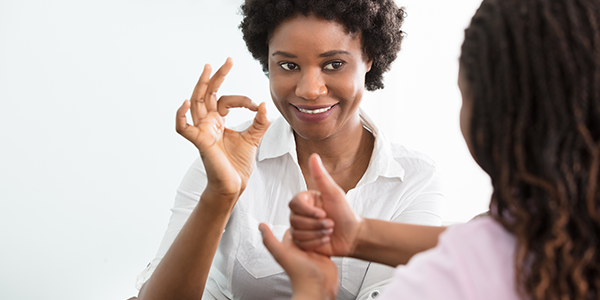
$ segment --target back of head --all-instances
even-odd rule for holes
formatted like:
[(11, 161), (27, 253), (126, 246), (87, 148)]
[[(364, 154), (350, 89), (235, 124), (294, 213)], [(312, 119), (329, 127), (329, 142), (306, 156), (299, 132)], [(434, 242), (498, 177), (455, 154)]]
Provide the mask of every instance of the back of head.
[(371, 69), (366, 75), (365, 82), (365, 88), (371, 91), (383, 88), (383, 74), (389, 70), (392, 63), (396, 58), (404, 35), (401, 29), (404, 18), (404, 10), (396, 6), (394, 0), (246, 0), (242, 6), (243, 20), (240, 26), (246, 44), (253, 57), (261, 63), (264, 72), (268, 75), (268, 44), (275, 27), (287, 19), (297, 14), (313, 14), (328, 20), (333, 20), (340, 23), (351, 33), (361, 33), (361, 40), (364, 54), (373, 61)]
[(599, 172), (600, 166), (600, 0), (484, 0), (466, 32), (460, 62), (473, 98), (472, 118), (470, 125), (472, 152), (478, 163), (491, 177), (494, 189), (491, 205), (492, 216), (517, 237), (519, 246), (516, 259), (517, 281), (524, 297), (532, 299), (597, 299), (600, 295), (600, 206)]

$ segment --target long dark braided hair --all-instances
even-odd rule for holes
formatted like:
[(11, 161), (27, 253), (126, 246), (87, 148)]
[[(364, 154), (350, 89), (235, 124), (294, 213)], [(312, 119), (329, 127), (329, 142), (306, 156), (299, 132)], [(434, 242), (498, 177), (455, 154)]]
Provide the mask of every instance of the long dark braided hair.
[(600, 293), (600, 79), (600, 0), (484, 0), (466, 31), (460, 62), (473, 98), (473, 108), (470, 130), (471, 150), (478, 163), (491, 177), (494, 190), (490, 206), (492, 216), (517, 237), (516, 278), (522, 299), (600, 299)]

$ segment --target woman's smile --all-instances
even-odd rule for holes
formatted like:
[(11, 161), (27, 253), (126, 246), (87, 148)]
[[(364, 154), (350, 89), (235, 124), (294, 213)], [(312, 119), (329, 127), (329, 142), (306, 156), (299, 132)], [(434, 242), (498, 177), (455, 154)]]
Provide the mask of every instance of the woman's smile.
[(360, 33), (350, 33), (339, 22), (331, 21), (311, 15), (305, 16), (300, 14), (286, 20), (276, 27), (269, 43), (269, 78), (272, 98), (277, 108), (299, 137), (309, 140), (321, 140), (334, 137), (343, 139), (355, 136), (357, 130), (362, 130), (358, 110), (365, 87), (365, 77), (370, 68), (372, 62), (366, 58), (362, 50)]
[(296, 117), (302, 121), (307, 122), (319, 122), (324, 120), (328, 118), (334, 111), (337, 106), (337, 103), (332, 105), (326, 106), (314, 107), (303, 105), (295, 105), (291, 104), (295, 109), (294, 114), (295, 112)]

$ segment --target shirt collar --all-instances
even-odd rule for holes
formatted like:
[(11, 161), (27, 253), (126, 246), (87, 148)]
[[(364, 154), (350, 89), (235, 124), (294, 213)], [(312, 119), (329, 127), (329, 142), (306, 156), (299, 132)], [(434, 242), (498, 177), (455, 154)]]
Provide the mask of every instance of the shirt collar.
[[(373, 182), (380, 176), (388, 178), (393, 178), (404, 179), (405, 170), (394, 158), (391, 144), (383, 132), (381, 132), (375, 124), (362, 109), (359, 109), (359, 115), (364, 128), (372, 132), (375, 139), (375, 144), (369, 165), (364, 175), (357, 185), (358, 186)], [(267, 159), (279, 157), (289, 153), (293, 160), (297, 163), (297, 158), (296, 149), (293, 132), (291, 127), (283, 117), (278, 117), (271, 125), (262, 140), (258, 150), (258, 160), (261, 161)]]
[(364, 175), (357, 185), (358, 186), (374, 182), (379, 176), (389, 178), (397, 178), (401, 180), (404, 180), (405, 169), (395, 160), (392, 150), (392, 145), (386, 136), (375, 124), (366, 113), (364, 110), (360, 109), (359, 113), (363, 126), (372, 133), (375, 138), (375, 144), (369, 165)]
[(291, 127), (283, 117), (279, 117), (269, 127), (262, 140), (258, 150), (258, 160), (262, 161), (266, 159), (279, 157), (289, 153), (295, 162), (297, 163), (297, 158), (296, 149), (293, 132)]

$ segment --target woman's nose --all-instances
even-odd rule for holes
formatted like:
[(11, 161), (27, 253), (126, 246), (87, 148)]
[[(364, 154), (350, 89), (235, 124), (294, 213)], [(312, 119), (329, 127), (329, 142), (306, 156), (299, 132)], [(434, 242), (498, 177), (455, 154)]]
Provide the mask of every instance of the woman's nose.
[(307, 100), (313, 100), (318, 98), (318, 97), (326, 95), (328, 91), (324, 79), (319, 69), (318, 71), (304, 71), (301, 75), (300, 79), (297, 83), (295, 92), (297, 96), (303, 98)]

